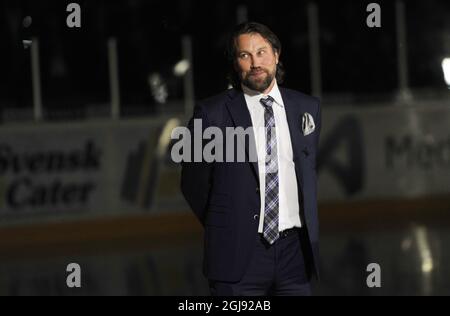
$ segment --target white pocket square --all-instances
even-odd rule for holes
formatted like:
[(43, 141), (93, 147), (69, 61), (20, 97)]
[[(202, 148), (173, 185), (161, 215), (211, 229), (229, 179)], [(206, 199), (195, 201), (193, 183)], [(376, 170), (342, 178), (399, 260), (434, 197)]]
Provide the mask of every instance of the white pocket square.
[(315, 123), (313, 118), (310, 114), (306, 112), (303, 116), (302, 119), (302, 128), (304, 136), (307, 136), (311, 134), (315, 131)]

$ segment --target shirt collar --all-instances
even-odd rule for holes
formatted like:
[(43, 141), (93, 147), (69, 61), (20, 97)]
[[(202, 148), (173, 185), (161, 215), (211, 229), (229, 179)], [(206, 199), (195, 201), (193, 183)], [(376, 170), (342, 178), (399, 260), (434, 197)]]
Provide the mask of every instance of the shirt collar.
[(267, 94), (263, 94), (257, 91), (252, 90), (247, 87), (243, 85), (242, 84), (242, 89), (246, 97), (250, 98), (250, 100), (259, 102), (261, 98), (267, 98), (265, 97), (270, 96), (275, 100), (275, 104), (276, 104), (281, 107), (284, 107), (284, 105), (282, 97), (277, 83), (275, 79), (275, 83), (271, 91)]

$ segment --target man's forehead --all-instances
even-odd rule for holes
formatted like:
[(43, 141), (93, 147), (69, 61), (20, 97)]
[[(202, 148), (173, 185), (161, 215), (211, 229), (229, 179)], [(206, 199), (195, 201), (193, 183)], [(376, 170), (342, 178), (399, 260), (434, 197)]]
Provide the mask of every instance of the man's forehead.
[(266, 48), (270, 46), (270, 43), (263, 37), (258, 33), (251, 33), (249, 34), (243, 34), (238, 37), (236, 42), (238, 49), (243, 49), (248, 48), (259, 49)]

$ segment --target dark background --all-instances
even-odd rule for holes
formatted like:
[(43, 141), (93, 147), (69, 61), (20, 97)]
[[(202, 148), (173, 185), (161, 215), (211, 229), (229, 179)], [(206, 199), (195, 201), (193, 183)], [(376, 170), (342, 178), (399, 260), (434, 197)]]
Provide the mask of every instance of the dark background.
[[(134, 105), (151, 105), (153, 101), (148, 90), (147, 77), (150, 72), (161, 73), (169, 84), (169, 98), (182, 98), (180, 85), (171, 73), (171, 69), (181, 56), (181, 36), (192, 35), (194, 56), (195, 94), (199, 99), (221, 92), (227, 86), (224, 44), (227, 34), (237, 22), (236, 11), (239, 5), (247, 5), (248, 19), (268, 24), (279, 37), (283, 45), (282, 59), (287, 69), (285, 86), (311, 93), (309, 49), (307, 28), (306, 1), (285, 2), (257, 1), (194, 1), (190, 0), (166, 1), (78, 1), (82, 9), (82, 28), (69, 29), (64, 22), (68, 14), (65, 9), (69, 1), (23, 1), (3, 1), (1, 5), (0, 34), (3, 42), (1, 52), (0, 103), (2, 108), (29, 107), (31, 103), (31, 93), (29, 53), (22, 48), (21, 40), (35, 36), (40, 39), (43, 98), (46, 108), (58, 110), (82, 110), (87, 104), (108, 102), (108, 68), (106, 56), (106, 40), (112, 36), (118, 39), (121, 93), (124, 109)], [(382, 28), (370, 28), (366, 27), (366, 8), (369, 1), (346, 1), (318, 1), (320, 27), (323, 91), (324, 97), (345, 96), (360, 99), (393, 97), (397, 88), (397, 63), (394, 1), (378, 1), (382, 9)], [(448, 1), (407, 1), (408, 54), (411, 88), (418, 93), (445, 90), (441, 65), (442, 58), (449, 54), (450, 5)], [(32, 26), (24, 27), (22, 22), (27, 15), (32, 17)]]

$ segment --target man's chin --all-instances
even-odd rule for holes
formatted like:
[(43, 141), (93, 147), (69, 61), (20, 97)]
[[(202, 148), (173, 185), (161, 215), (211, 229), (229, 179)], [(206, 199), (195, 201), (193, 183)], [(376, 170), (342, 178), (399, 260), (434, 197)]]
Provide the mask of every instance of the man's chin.
[(243, 84), (249, 88), (249, 89), (263, 93), (270, 85), (270, 83), (268, 84), (263, 80), (259, 82), (247, 82)]

